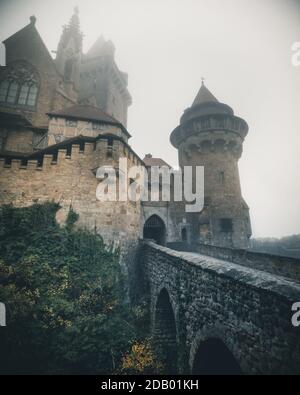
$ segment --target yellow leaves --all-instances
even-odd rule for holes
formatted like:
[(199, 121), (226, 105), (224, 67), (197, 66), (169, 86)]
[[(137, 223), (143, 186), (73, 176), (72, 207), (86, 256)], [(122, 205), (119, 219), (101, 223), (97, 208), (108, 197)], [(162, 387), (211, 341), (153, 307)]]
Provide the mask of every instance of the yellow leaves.
[(144, 341), (139, 343), (137, 342), (133, 345), (130, 352), (124, 356), (122, 360), (122, 364), (121, 373), (130, 373), (128, 374), (134, 373), (141, 374), (146, 373), (150, 371), (155, 371), (159, 370), (160, 366), (156, 359), (149, 340)]

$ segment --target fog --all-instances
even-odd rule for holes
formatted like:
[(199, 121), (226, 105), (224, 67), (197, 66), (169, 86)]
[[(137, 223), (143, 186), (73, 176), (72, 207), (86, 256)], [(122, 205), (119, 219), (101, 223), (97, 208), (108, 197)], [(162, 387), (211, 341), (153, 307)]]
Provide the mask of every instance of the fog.
[[(292, 0), (82, 0), (0, 0), (0, 37), (1, 41), (29, 23), (29, 16), (33, 14), (37, 17), (36, 26), (50, 51), (56, 49), (63, 25), (69, 21), (74, 6), (78, 5), (82, 31), (84, 35), (84, 52), (88, 49), (101, 34), (114, 42), (116, 49), (116, 61), (119, 68), (129, 74), (129, 90), (133, 98), (133, 103), (129, 110), (128, 129), (133, 136), (130, 142), (140, 157), (149, 152), (172, 165), (177, 165), (177, 152), (169, 143), (169, 134), (177, 125), (184, 109), (191, 104), (201, 84), (201, 76), (205, 77), (205, 84), (220, 101), (230, 105), (237, 115), (245, 119), (249, 125), (249, 132), (244, 144), (244, 151), (239, 164), (243, 196), (249, 205), (254, 237), (279, 236), (300, 233), (300, 110), (300, 68), (292, 65), (292, 44), (300, 41), (300, 2)], [(1, 47), (0, 63), (4, 64), (4, 51)]]

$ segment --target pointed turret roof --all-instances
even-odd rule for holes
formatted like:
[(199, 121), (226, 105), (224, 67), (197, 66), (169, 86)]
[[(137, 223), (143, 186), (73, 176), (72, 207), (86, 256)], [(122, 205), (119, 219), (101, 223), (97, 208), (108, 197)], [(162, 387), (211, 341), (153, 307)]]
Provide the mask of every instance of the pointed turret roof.
[(204, 84), (203, 80), (202, 83), (202, 84), (196, 96), (192, 105), (192, 107), (196, 105), (197, 105), (210, 102), (218, 102), (217, 98), (208, 90)]

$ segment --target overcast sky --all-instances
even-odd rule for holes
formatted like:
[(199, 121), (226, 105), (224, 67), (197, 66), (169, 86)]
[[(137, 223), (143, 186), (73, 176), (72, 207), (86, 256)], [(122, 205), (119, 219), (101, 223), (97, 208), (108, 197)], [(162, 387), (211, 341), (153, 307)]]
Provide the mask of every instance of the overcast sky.
[[(237, 115), (247, 120), (250, 129), (244, 144), (244, 152), (239, 164), (243, 196), (249, 205), (254, 237), (279, 236), (300, 233), (300, 68), (292, 65), (292, 44), (300, 41), (300, 0), (78, 0), (0, 0), (0, 37), (1, 41), (29, 23), (29, 16), (33, 14), (37, 17), (36, 26), (50, 51), (56, 49), (63, 25), (69, 21), (74, 6), (78, 5), (86, 52), (100, 34), (113, 41), (116, 47), (116, 61), (120, 69), (129, 73), (129, 89), (134, 99), (129, 111), (128, 129), (132, 135), (131, 144), (140, 156), (149, 153), (162, 158), (172, 165), (177, 165), (177, 152), (169, 142), (169, 134), (177, 125), (184, 109), (190, 106), (200, 86), (202, 76), (206, 77), (206, 85), (219, 100), (230, 105)], [(3, 48), (1, 48), (0, 64), (3, 64)]]

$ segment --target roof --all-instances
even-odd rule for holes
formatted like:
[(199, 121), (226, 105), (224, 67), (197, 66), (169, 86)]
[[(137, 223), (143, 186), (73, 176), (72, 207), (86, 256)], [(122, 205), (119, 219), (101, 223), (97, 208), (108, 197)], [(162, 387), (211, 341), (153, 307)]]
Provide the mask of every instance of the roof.
[(203, 82), (196, 96), (192, 105), (193, 106), (198, 105), (203, 103), (214, 102), (218, 102), (217, 98), (208, 90), (204, 84)]
[(105, 40), (103, 36), (101, 35), (95, 42), (89, 50), (86, 55), (90, 57), (95, 57), (101, 55), (103, 48), (105, 44)]
[(29, 42), (33, 42), (38, 43), (41, 47), (44, 53), (48, 58), (48, 59), (55, 69), (56, 69), (54, 61), (52, 57), (49, 52), (49, 51), (35, 26), (36, 20), (36, 16), (32, 16), (29, 18), (31, 22), (4, 40), (2, 41), (5, 46), (8, 44), (14, 45), (17, 41), (25, 39)]
[(144, 164), (145, 162), (146, 167), (157, 166), (161, 167), (162, 166), (166, 166), (170, 168), (172, 167), (162, 159), (160, 158), (153, 158), (151, 154), (147, 154), (143, 159)]
[(1, 110), (0, 115), (0, 123), (1, 125), (10, 126), (18, 126), (31, 127), (33, 126), (29, 120), (24, 116), (21, 114), (10, 112), (2, 112)]
[(121, 127), (125, 134), (129, 137), (132, 137), (126, 129), (118, 120), (106, 113), (98, 107), (90, 105), (86, 105), (78, 104), (73, 106), (59, 110), (53, 111), (46, 113), (50, 116), (68, 118), (80, 120), (93, 121), (108, 124), (115, 125)]

